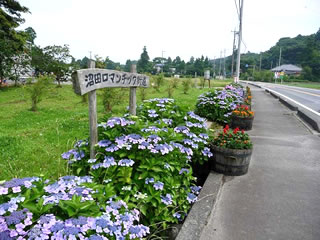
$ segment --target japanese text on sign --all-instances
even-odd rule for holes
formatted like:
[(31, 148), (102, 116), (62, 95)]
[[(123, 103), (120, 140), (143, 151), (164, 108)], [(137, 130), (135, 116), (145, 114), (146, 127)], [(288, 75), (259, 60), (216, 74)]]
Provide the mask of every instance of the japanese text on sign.
[(148, 87), (149, 83), (149, 76), (133, 73), (121, 72), (112, 70), (102, 69), (85, 69), (79, 70), (73, 74), (73, 82), (74, 88), (76, 93), (82, 95), (93, 90), (102, 88), (111, 87)]

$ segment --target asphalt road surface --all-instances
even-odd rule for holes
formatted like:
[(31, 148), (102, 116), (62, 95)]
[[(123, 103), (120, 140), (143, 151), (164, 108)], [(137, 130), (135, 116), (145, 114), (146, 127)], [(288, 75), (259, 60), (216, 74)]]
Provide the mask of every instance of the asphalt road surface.
[(258, 83), (262, 86), (271, 90), (275, 91), (292, 99), (306, 106), (319, 113), (320, 113), (320, 90), (314, 89), (305, 88), (289, 86), (276, 84), (260, 83)]

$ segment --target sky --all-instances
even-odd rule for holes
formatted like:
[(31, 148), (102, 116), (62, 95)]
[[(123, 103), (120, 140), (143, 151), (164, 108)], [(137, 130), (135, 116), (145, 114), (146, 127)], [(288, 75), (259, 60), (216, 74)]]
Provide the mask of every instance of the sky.
[[(178, 56), (188, 62), (191, 56), (198, 57), (207, 56), (211, 59), (226, 55), (228, 56), (232, 54), (233, 35), (232, 31), (239, 29), (239, 19), (235, 3), (240, 0), (89, 0), (17, 0), (24, 6), (28, 7), (32, 14), (22, 14), (26, 21), (19, 29), (32, 27), (38, 35), (34, 43), (43, 47), (50, 45), (69, 45), (71, 54), (77, 59), (97, 55), (103, 58), (108, 57), (113, 61), (124, 64), (127, 59), (139, 60), (143, 47), (146, 46), (150, 59), (161, 56), (174, 58)], [(248, 51), (258, 53), (266, 50), (275, 45), (281, 37), (294, 37), (298, 35), (309, 35), (317, 32), (320, 27), (320, 0), (243, 0), (243, 41), (240, 52), (244, 53)]]

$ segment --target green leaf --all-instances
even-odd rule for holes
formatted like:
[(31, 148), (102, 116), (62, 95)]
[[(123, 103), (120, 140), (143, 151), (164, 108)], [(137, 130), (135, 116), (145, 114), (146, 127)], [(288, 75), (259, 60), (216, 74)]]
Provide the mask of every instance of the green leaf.
[(143, 205), (139, 208), (141, 213), (145, 216), (147, 215), (147, 211), (148, 209), (147, 205)]

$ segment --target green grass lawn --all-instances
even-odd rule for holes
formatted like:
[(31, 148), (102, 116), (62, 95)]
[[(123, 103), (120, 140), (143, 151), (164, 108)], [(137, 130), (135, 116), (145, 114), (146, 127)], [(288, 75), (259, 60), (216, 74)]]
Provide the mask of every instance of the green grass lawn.
[(290, 86), (294, 86), (307, 88), (320, 89), (320, 82), (292, 82), (288, 83), (283, 83)]
[[(65, 84), (62, 88), (57, 88), (52, 85), (43, 99), (39, 104), (37, 113), (30, 111), (31, 105), (30, 97), (27, 90), (31, 86), (0, 88), (0, 180), (10, 179), (15, 177), (42, 176), (53, 179), (67, 174), (66, 162), (60, 157), (62, 153), (70, 149), (76, 140), (84, 139), (88, 137), (89, 133), (88, 120), (88, 104), (82, 103), (82, 99), (74, 93), (72, 87)], [(194, 110), (197, 98), (201, 94), (209, 90), (207, 82), (205, 88), (194, 87), (190, 87), (188, 94), (184, 94), (180, 82), (178, 88), (174, 89), (173, 96), (177, 104), (186, 110)], [(165, 79), (164, 83), (159, 92), (151, 87), (146, 90), (147, 94), (146, 99), (158, 97), (168, 97), (167, 88), (169, 80)], [(120, 116), (124, 114), (128, 105), (129, 97), (124, 97), (113, 109), (111, 114), (115, 116)], [(97, 106), (98, 118), (101, 119), (106, 116), (102, 102), (101, 91), (98, 91), (98, 101)], [(213, 80), (210, 87), (222, 87), (231, 82), (231, 80)], [(141, 104), (141, 90), (138, 88), (137, 104)], [(128, 95), (129, 89), (126, 89), (124, 95)], [(200, 83), (199, 78), (196, 83)]]

